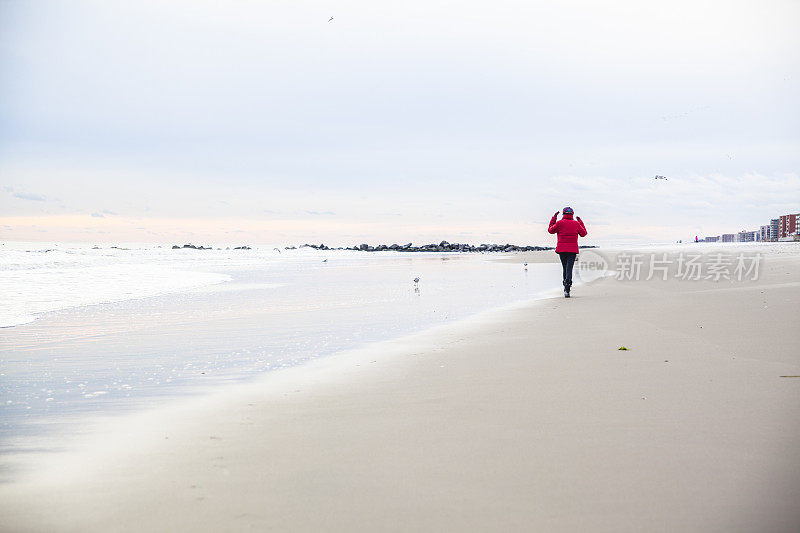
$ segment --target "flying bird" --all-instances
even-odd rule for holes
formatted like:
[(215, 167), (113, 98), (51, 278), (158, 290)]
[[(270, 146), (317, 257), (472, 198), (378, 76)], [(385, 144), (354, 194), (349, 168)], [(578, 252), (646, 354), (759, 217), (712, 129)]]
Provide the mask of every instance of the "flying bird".
[(333, 21), (334, 17), (332, 16), (331, 16), (328, 21), (329, 22)]
[(420, 278), (419, 277), (415, 277), (413, 280), (415, 284), (418, 284), (420, 280)]
[(664, 176), (658, 175), (657, 174), (654, 178), (654, 179), (659, 180), (668, 180), (668, 178)]

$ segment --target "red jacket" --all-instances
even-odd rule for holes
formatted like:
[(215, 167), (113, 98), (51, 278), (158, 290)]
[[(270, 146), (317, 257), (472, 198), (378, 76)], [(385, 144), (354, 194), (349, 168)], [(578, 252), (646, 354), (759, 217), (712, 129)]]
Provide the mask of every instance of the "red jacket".
[(578, 240), (578, 236), (584, 237), (587, 235), (587, 231), (583, 223), (580, 219), (574, 220), (572, 214), (563, 215), (562, 219), (557, 221), (557, 214), (552, 217), (548, 230), (549, 234), (558, 234), (558, 242), (555, 252), (568, 252), (579, 253)]

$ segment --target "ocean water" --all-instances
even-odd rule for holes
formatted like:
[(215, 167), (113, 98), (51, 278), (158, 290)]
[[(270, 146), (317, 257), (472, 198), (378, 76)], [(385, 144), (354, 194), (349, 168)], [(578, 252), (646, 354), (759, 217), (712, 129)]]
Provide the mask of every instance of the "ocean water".
[(560, 284), (560, 264), (523, 265), (496, 261), (499, 255), (289, 250), (260, 247), (249, 250), (175, 250), (145, 245), (96, 248), (85, 244), (55, 245), (4, 243), (0, 249), (0, 334), (0, 450), (14, 453), (42, 435), (66, 435), (80, 430), (82, 422), (95, 415), (115, 415), (165, 404), (178, 396), (198, 394), (271, 371), (377, 341), (400, 337), (492, 308), (537, 298)]
[(191, 270), (193, 261), (201, 258), (186, 257), (184, 261), (176, 261), (175, 253), (170, 254), (161, 249), (128, 249), (54, 245), (50, 247), (23, 243), (4, 243), (0, 252), (0, 329), (34, 321), (37, 315), (66, 308), (143, 298), (231, 280), (231, 276), (223, 274)]

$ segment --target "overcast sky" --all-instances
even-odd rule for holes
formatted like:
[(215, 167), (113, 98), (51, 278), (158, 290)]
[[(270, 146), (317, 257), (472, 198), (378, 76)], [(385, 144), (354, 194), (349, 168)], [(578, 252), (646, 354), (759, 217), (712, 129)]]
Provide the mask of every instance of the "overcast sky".
[(668, 241), (756, 228), (779, 215), (800, 210), (800, 1), (507, 1), (332, 1), (0, 2), (0, 240), (295, 243), (309, 241), (333, 244), (449, 241), (548, 243), (545, 225), (554, 211), (570, 204), (584, 219), (595, 242)]

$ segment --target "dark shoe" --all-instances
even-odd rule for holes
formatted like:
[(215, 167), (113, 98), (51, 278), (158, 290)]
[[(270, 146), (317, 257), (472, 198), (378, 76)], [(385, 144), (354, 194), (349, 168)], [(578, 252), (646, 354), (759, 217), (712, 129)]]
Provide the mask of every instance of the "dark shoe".
[(568, 287), (564, 289), (564, 294), (565, 298), (570, 298), (570, 291)]

